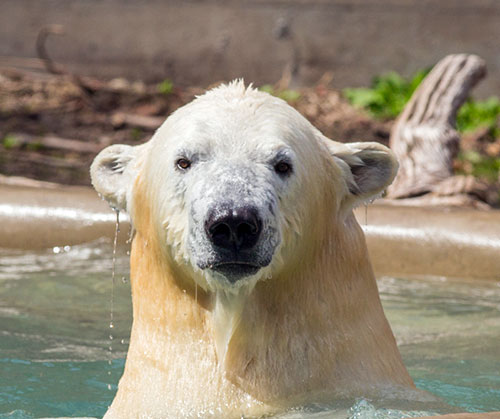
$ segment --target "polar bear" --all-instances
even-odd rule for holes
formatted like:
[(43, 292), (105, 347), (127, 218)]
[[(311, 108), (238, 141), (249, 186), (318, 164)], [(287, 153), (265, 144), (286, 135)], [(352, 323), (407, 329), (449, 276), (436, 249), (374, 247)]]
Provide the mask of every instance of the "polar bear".
[(404, 366), (381, 305), (362, 230), (353, 216), (352, 207), (378, 196), (392, 182), (399, 166), (390, 150), (377, 143), (337, 143), (326, 138), (286, 102), (237, 81), (207, 92), (168, 117), (149, 142), (139, 146), (113, 145), (103, 150), (92, 163), (91, 176), (95, 189), (113, 208), (129, 212), (135, 231), (131, 253), (133, 323), (124, 374), (105, 418), (253, 417), (311, 403), (327, 403), (359, 397), (406, 397), (416, 389)]

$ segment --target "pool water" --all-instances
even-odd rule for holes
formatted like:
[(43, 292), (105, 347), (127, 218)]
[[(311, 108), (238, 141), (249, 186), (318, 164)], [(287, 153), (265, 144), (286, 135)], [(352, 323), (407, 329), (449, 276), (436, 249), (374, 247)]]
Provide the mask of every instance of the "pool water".
[[(127, 248), (118, 248), (113, 303), (113, 326), (110, 330), (110, 312), (112, 248), (109, 242), (99, 242), (91, 245), (59, 247), (44, 251), (28, 252), (12, 250), (0, 250), (0, 418), (17, 418), (79, 416), (102, 417), (113, 398), (118, 380), (122, 373), (131, 323), (131, 307)], [(460, 281), (443, 278), (405, 279), (379, 277), (379, 286), (384, 306), (406, 364), (418, 387), (432, 392), (463, 411), (478, 412), (500, 410), (500, 282)], [(403, 412), (377, 410), (367, 400), (359, 400), (347, 413), (354, 418), (403, 417)], [(404, 417), (417, 416), (417, 411)]]

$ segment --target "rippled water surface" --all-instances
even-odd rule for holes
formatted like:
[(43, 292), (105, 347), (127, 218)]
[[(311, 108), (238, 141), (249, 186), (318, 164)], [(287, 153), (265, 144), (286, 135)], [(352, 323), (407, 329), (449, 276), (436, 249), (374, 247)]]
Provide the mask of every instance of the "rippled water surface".
[[(131, 308), (126, 249), (118, 249), (116, 282), (114, 296), (114, 329), (109, 328), (111, 287), (112, 249), (108, 243), (97, 243), (91, 246), (77, 246), (34, 252), (0, 250), (0, 417), (19, 418), (73, 416), (102, 416), (113, 397), (123, 368), (131, 322)], [(466, 411), (500, 411), (500, 283), (455, 281), (440, 278), (426, 279), (379, 278), (379, 285), (385, 309), (399, 344), (405, 363), (418, 386), (440, 396), (450, 404)], [(361, 400), (349, 409), (308, 413), (306, 417), (395, 418), (417, 416), (422, 412), (406, 412), (375, 409), (367, 400)], [(305, 417), (300, 412), (287, 417)]]

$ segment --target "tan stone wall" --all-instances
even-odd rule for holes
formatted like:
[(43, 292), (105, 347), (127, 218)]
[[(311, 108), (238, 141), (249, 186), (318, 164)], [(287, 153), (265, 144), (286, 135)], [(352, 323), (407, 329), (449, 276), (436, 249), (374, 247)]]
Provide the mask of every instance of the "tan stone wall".
[(104, 76), (121, 76), (157, 80), (168, 77), (181, 84), (207, 84), (221, 80), (241, 77), (259, 84), (278, 80), (286, 66), (293, 68), (295, 84), (311, 84), (326, 71), (333, 70), (335, 87), (367, 85), (372, 76), (391, 69), (407, 74), (435, 63), (446, 54), (459, 52), (476, 53), (487, 60), (490, 75), (480, 88), (481, 96), (500, 94), (500, 2), (493, 0), (223, 0), (188, 1), (158, 0), (2, 0), (0, 4), (0, 56), (33, 57), (36, 34), (41, 26), (52, 23), (65, 25), (67, 36), (49, 39), (48, 47), (54, 58), (76, 72)]

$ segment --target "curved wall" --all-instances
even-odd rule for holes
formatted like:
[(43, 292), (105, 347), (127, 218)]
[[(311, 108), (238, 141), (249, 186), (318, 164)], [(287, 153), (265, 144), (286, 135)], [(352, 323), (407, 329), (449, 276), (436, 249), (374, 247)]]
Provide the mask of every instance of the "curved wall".
[(77, 73), (112, 77), (121, 76), (157, 81), (167, 77), (182, 85), (207, 85), (214, 82), (240, 77), (258, 84), (277, 82), (286, 67), (292, 69), (295, 85), (312, 84), (327, 71), (333, 71), (333, 85), (338, 88), (349, 86), (368, 85), (373, 76), (389, 70), (395, 70), (407, 75), (434, 64), (447, 54), (460, 52), (475, 53), (486, 59), (491, 76), (478, 88), (481, 96), (500, 94), (500, 58), (498, 43), (500, 36), (500, 2), (493, 0), (213, 0), (200, 1), (148, 0), (2, 0), (0, 17), (0, 57), (0, 64), (13, 63), (4, 56), (35, 57), (35, 36), (42, 25), (57, 23), (65, 26), (67, 35), (49, 39), (48, 47), (55, 60)]
[[(377, 275), (404, 276), (445, 276), (468, 279), (500, 280), (500, 211), (485, 211), (462, 209), (428, 208), (375, 204), (367, 208), (361, 207), (354, 212), (365, 233), (373, 266)], [(32, 249), (79, 244), (106, 237), (111, 240), (114, 236), (116, 215), (104, 201), (100, 200), (92, 189), (83, 187), (30, 187), (15, 185), (0, 185), (0, 247)], [(121, 215), (120, 242), (124, 243), (128, 237), (129, 225), (126, 215)]]

